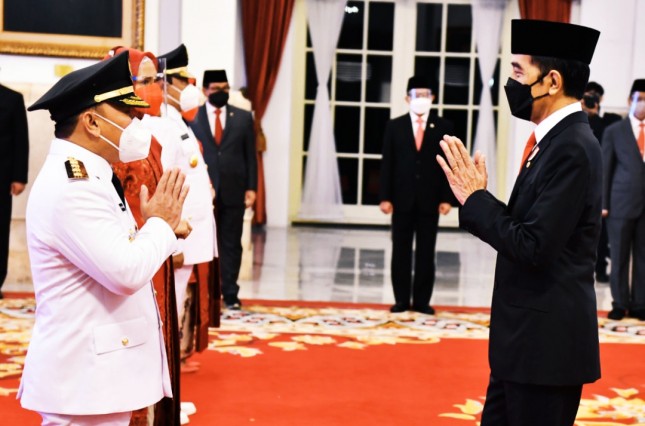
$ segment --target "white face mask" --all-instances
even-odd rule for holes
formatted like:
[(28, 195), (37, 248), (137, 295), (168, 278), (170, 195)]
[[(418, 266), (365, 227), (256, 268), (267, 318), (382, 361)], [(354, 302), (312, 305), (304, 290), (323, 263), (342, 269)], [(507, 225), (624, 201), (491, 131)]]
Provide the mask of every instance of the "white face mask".
[(189, 84), (181, 91), (177, 88), (171, 85), (169, 86), (176, 91), (180, 91), (180, 96), (178, 101), (174, 96), (168, 95), (168, 97), (179, 104), (181, 111), (188, 111), (199, 107), (200, 99), (200, 91), (195, 85)]
[(150, 149), (152, 134), (150, 130), (146, 128), (138, 118), (134, 118), (131, 122), (125, 129), (108, 119), (97, 113), (94, 114), (122, 131), (119, 142), (119, 146), (117, 146), (102, 135), (98, 136), (119, 152), (119, 160), (124, 163), (136, 161), (144, 159), (148, 156)]
[(416, 114), (421, 115), (425, 114), (429, 112), (431, 107), (432, 101), (429, 97), (419, 97), (418, 98), (414, 98), (410, 100), (410, 110)]

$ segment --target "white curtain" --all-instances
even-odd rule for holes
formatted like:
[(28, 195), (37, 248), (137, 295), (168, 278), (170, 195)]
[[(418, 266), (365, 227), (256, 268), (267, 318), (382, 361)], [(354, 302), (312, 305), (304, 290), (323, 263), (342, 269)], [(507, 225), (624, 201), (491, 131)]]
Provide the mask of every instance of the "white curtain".
[(496, 149), (496, 138), (493, 107), (489, 82), (493, 77), (499, 51), (503, 17), (508, 0), (473, 0), (472, 6), (473, 14), (473, 28), (479, 57), (480, 73), (482, 88), (479, 113), (473, 152), (478, 149), (486, 156), (488, 176), (488, 190), (497, 196)]
[(330, 76), (331, 68), (344, 17), (346, 0), (307, 0), (307, 14), (315, 62), (318, 85), (314, 108), (313, 121), (310, 136), (300, 217), (310, 219), (333, 219), (342, 217), (342, 201), (339, 172), (337, 163), (328, 89), (327, 84)]

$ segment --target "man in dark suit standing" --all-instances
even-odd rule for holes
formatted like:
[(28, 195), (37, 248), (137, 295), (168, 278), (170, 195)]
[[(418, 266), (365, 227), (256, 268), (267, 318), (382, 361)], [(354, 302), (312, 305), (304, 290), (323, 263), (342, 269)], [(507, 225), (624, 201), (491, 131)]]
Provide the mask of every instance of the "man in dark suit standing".
[(513, 71), (505, 87), (511, 112), (514, 116), (538, 124), (526, 145), (519, 173), (507, 206), (486, 191), (486, 166), (484, 157), (477, 151), (473, 160), (459, 139), (447, 135), (440, 144), (447, 158), (437, 157), (460, 204), (460, 226), (490, 245), (498, 252), (490, 322), (489, 357), (491, 372), (481, 426), (517, 425), (528, 426), (570, 426), (574, 423), (580, 400), (583, 384), (596, 381), (600, 376), (598, 329), (594, 280), (594, 267), (601, 215), (602, 157), (600, 148), (580, 104), (590, 72), (589, 67), (599, 35), (599, 31), (575, 25), (545, 21), (513, 20), (511, 46)]
[(26, 113), (23, 96), (19, 93), (4, 86), (0, 85), (0, 299), (4, 298), (1, 289), (8, 272), (9, 239), (12, 207), (12, 197), (21, 194), (25, 187), (28, 177), (28, 158), (29, 146)]
[(250, 112), (228, 105), (230, 87), (225, 70), (209, 70), (204, 73), (202, 89), (208, 100), (199, 110), (196, 119), (191, 124), (191, 128), (202, 145), (204, 158), (215, 193), (222, 289), (224, 303), (228, 309), (240, 309), (241, 303), (238, 297), (239, 287), (237, 283), (241, 261), (242, 252), (241, 239), (245, 207), (251, 207), (255, 201), (257, 184), (257, 164), (253, 118)]
[[(645, 321), (645, 166), (644, 162), (645, 148), (645, 79), (634, 80), (630, 93), (629, 103), (630, 109), (628, 117), (606, 128), (603, 137), (602, 145), (604, 178), (603, 187), (603, 216), (607, 217), (609, 241), (611, 248), (611, 268), (610, 283), (613, 302), (608, 318), (620, 321), (629, 311), (629, 316)], [(630, 290), (629, 279), (630, 256), (633, 264)]]
[[(586, 87), (582, 102), (581, 103), (583, 111), (588, 115), (589, 122), (593, 132), (600, 143), (605, 129), (605, 128), (611, 124), (622, 119), (620, 115), (612, 113), (605, 113), (600, 109), (604, 94), (604, 89), (598, 82), (589, 82)], [(609, 245), (605, 219), (603, 219), (597, 252), (596, 269), (596, 281), (600, 283), (609, 283), (609, 277), (607, 273), (608, 259), (610, 255)]]
[[(383, 213), (392, 215), (392, 249), (391, 276), (395, 300), (390, 312), (403, 312), (409, 309), (412, 295), (412, 310), (431, 315), (435, 312), (429, 304), (435, 280), (435, 249), (439, 214), (446, 214), (450, 211), (453, 198), (446, 179), (434, 158), (440, 151), (438, 143), (444, 135), (452, 133), (453, 127), (451, 122), (429, 113), (437, 90), (432, 91), (429, 79), (422, 76), (413, 76), (408, 80), (406, 102), (410, 103), (410, 112), (389, 121), (385, 131), (380, 178), (380, 208)], [(416, 253), (414, 265), (414, 283), (412, 283), (412, 264), (413, 242), (416, 233)]]

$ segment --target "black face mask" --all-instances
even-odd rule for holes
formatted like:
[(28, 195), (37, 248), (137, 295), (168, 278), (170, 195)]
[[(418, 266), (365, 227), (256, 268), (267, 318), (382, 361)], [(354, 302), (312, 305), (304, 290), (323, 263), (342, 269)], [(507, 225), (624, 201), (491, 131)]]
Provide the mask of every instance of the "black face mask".
[(531, 93), (531, 87), (543, 80), (545, 76), (542, 76), (532, 84), (523, 84), (509, 77), (507, 83), (504, 87), (506, 95), (512, 115), (518, 118), (529, 121), (531, 120), (532, 109), (534, 101), (540, 99), (549, 95), (548, 91), (546, 94), (534, 98)]
[(210, 103), (217, 108), (221, 108), (225, 106), (227, 103), (229, 99), (229, 93), (224, 91), (219, 91), (209, 94), (208, 99), (209, 103)]

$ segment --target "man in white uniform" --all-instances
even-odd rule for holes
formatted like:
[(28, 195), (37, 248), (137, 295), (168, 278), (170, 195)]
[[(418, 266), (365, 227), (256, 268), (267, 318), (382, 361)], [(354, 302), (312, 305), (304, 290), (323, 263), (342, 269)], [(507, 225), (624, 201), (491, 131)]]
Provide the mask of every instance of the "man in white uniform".
[[(200, 98), (200, 91), (188, 81), (195, 78), (187, 71), (188, 59), (186, 47), (182, 44), (177, 48), (158, 58), (166, 60), (167, 104), (161, 108), (163, 118), (172, 123), (179, 136), (171, 140), (157, 137), (166, 150), (164, 143), (175, 143), (175, 153), (174, 164), (164, 164), (164, 168), (169, 167), (179, 167), (185, 175), (191, 191), (186, 200), (181, 216), (191, 224), (193, 232), (181, 245), (181, 266), (175, 263), (175, 286), (177, 295), (178, 313), (181, 322), (186, 304), (188, 282), (197, 264), (211, 262), (217, 255), (215, 220), (213, 213), (212, 187), (199, 144), (193, 133), (184, 120), (193, 121), (198, 110)], [(151, 130), (156, 137), (162, 129), (151, 126)]]
[(24, 408), (40, 412), (44, 425), (128, 425), (131, 411), (154, 404), (164, 396), (172, 396), (160, 320), (150, 280), (160, 266), (177, 248), (177, 237), (186, 237), (189, 231), (176, 236), (182, 206), (189, 188), (183, 187), (184, 177), (178, 170), (165, 172), (153, 197), (148, 198), (147, 188), (142, 188), (141, 212), (146, 222), (139, 230), (109, 164), (119, 161), (128, 162), (144, 158), (148, 153), (151, 136), (130, 114), (132, 107), (148, 105), (132, 92), (127, 52), (70, 74), (63, 78), (28, 110), (47, 109), (56, 123), (55, 138), (30, 195), (26, 217), (28, 243), (37, 307), (35, 324), (18, 395)]

